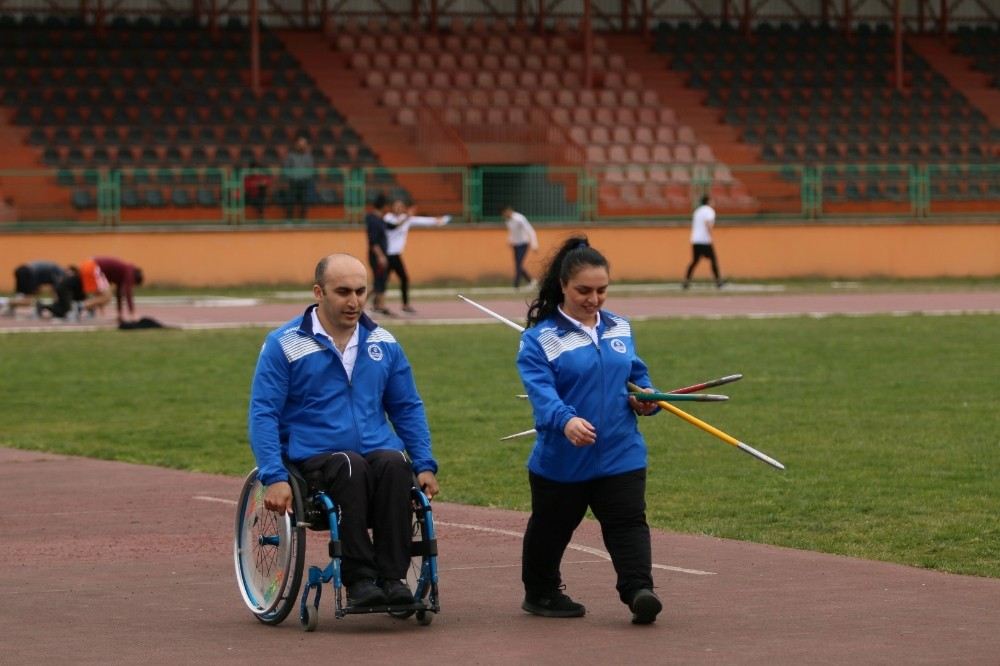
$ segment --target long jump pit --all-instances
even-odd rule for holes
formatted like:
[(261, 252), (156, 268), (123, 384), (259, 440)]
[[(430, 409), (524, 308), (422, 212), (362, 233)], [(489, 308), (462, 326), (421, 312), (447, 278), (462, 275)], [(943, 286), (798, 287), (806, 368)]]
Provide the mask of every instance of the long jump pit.
[[(439, 551), (441, 612), (429, 627), (379, 614), (334, 619), (331, 590), (325, 590), (316, 632), (301, 632), (295, 613), (277, 627), (262, 626), (245, 607), (235, 581), (232, 551), (235, 503), (243, 479), (11, 449), (0, 449), (0, 484), (8, 505), (1, 520), (7, 563), (0, 568), (0, 664), (244, 664), (251, 663), (630, 664), (1000, 664), (1000, 580), (954, 575), (890, 564), (702, 536), (653, 531), (654, 580), (665, 607), (656, 624), (636, 627), (614, 591), (615, 576), (595, 522), (588, 520), (577, 530), (562, 567), (568, 593), (588, 607), (584, 618), (554, 619), (531, 616), (521, 611), (520, 553), (527, 513), (434, 502)], [(326, 563), (324, 534), (309, 533), (306, 565)]]

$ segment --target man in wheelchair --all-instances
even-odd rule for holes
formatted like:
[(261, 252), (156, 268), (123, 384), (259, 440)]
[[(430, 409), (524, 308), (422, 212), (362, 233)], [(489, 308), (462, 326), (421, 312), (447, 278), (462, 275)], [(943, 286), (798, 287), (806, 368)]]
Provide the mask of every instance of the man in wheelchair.
[(249, 437), (262, 483), (267, 486), (263, 503), (271, 511), (292, 512), (292, 492), (283, 458), (297, 466), (312, 487), (324, 489), (340, 510), (340, 535), (343, 551), (341, 575), (347, 589), (348, 605), (357, 607), (413, 604), (413, 595), (404, 581), (411, 557), (411, 490), (414, 478), (429, 499), (439, 491), (427, 420), (406, 354), (393, 336), (366, 316), (367, 274), (364, 264), (348, 254), (333, 254), (321, 259), (315, 268), (314, 301), (303, 314), (268, 334), (261, 350), (253, 379), (248, 417)]

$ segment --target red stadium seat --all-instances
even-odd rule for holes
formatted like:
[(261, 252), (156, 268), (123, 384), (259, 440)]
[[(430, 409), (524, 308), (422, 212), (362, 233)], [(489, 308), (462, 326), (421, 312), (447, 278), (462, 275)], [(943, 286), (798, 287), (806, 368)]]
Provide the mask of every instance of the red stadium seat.
[(610, 130), (608, 127), (601, 125), (591, 127), (590, 132), (590, 143), (596, 144), (607, 145), (612, 142)]
[(587, 146), (589, 143), (588, 133), (586, 128), (582, 126), (572, 126), (568, 133), (571, 140), (581, 146)]
[(586, 149), (586, 162), (593, 164), (605, 164), (608, 160), (607, 154), (604, 146), (598, 145), (589, 145)]
[(641, 185), (641, 196), (644, 201), (657, 206), (666, 206), (668, 201), (664, 194), (664, 189), (663, 185), (651, 182), (647, 182)]
[(671, 167), (670, 174), (670, 178), (672, 182), (676, 183), (689, 184), (691, 180), (691, 174), (689, 169), (679, 164), (675, 164)]
[(523, 125), (528, 124), (529, 120), (527, 112), (527, 107), (515, 106), (507, 108), (507, 120), (512, 124)]
[(608, 149), (608, 160), (610, 163), (623, 164), (627, 164), (629, 161), (629, 157), (627, 149), (624, 145), (613, 144)]
[(402, 106), (402, 96), (401, 92), (395, 89), (387, 89), (382, 92), (381, 101), (384, 106), (392, 108)]
[(712, 163), (716, 160), (710, 146), (702, 143), (697, 145), (694, 158), (696, 162), (704, 164)]
[(595, 124), (599, 124), (607, 126), (613, 126), (616, 124), (614, 120), (614, 111), (610, 108), (599, 107), (593, 111), (593, 121)]
[(620, 126), (615, 126), (612, 131), (612, 142), (620, 144), (630, 144), (633, 140), (632, 132), (628, 127)]
[(539, 86), (539, 75), (534, 71), (527, 70), (520, 72), (518, 76), (519, 86), (528, 91), (535, 91)]
[(670, 182), (670, 177), (667, 168), (656, 163), (660, 161), (654, 159), (654, 163), (649, 167), (648, 174), (648, 179), (651, 183), (655, 183), (660, 185), (664, 185)]
[(350, 58), (350, 64), (351, 68), (361, 71), (367, 71), (371, 66), (371, 61), (368, 54), (363, 52), (354, 52)]
[(490, 96), (486, 89), (474, 89), (469, 92), (468, 96), (469, 104), (473, 106), (482, 107), (486, 107), (491, 106)]
[(673, 127), (664, 125), (662, 125), (655, 128), (655, 143), (662, 144), (670, 145), (676, 143), (676, 136)]
[(682, 144), (693, 145), (697, 143), (697, 139), (692, 128), (682, 124), (677, 131), (677, 142)]
[(551, 107), (555, 105), (554, 95), (552, 91), (547, 89), (535, 90), (534, 97), (535, 103), (539, 106), (545, 108)]
[(489, 92), (489, 103), (501, 107), (507, 107), (511, 105), (511, 97), (510, 93), (507, 89), (499, 88)]
[(650, 145), (656, 143), (652, 129), (644, 126), (636, 127), (633, 133), (634, 139), (636, 143)]
[(404, 107), (399, 109), (397, 112), (396, 119), (399, 124), (405, 126), (415, 126), (417, 123), (417, 119), (416, 112), (412, 109)]
[(609, 71), (604, 74), (603, 80), (603, 84), (605, 88), (619, 89), (625, 86), (625, 82), (623, 77), (619, 72)]
[(626, 182), (626, 174), (624, 169), (619, 166), (609, 166), (604, 172), (604, 182), (611, 184), (619, 185)]
[(615, 120), (618, 124), (630, 127), (636, 126), (638, 124), (634, 109), (623, 107), (615, 110)]
[(516, 75), (514, 71), (503, 70), (497, 74), (497, 80), (496, 85), (502, 88), (511, 89), (517, 87), (517, 82)]
[(436, 68), (434, 55), (424, 52), (416, 53), (415, 60), (415, 67), (425, 71), (432, 71)]
[(539, 80), (539, 85), (544, 88), (555, 90), (561, 88), (561, 85), (558, 72), (545, 70), (541, 72)]

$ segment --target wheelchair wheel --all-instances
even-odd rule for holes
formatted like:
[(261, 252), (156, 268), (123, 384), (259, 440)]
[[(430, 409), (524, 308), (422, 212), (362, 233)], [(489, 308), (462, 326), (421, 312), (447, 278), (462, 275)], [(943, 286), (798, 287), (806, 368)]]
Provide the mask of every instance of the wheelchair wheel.
[[(431, 581), (426, 578), (432, 573), (428, 558), (436, 555), (436, 549), (432, 548), (429, 542), (433, 539), (427, 532), (420, 506), (426, 502), (419, 490), (413, 489), (413, 512), (411, 528), (411, 560), (408, 568), (405, 582), (414, 594), (415, 601), (419, 603), (430, 601), (436, 606), (436, 584), (432, 586)], [(422, 625), (431, 624), (433, 613), (427, 611), (414, 609), (389, 613), (394, 617), (401, 619), (406, 619), (416, 614), (418, 623)], [(428, 597), (432, 594), (432, 587), (435, 588), (433, 599)]]
[[(302, 578), (305, 553), (305, 536), (302, 528), (296, 526), (289, 514), (280, 515), (265, 508), (263, 502), (265, 488), (254, 469), (246, 478), (237, 507), (235, 522), (234, 561), (238, 585), (242, 596), (249, 609), (262, 623), (276, 625), (283, 621), (295, 606)], [(294, 495), (295, 509), (299, 509), (302, 499)]]
[[(405, 582), (408, 588), (414, 593), (417, 589), (423, 561), (419, 555), (413, 555), (407, 570)], [(422, 525), (415, 515), (412, 520), (411, 531), (411, 538), (415, 541), (421, 541), (423, 537)], [(402, 619), (406, 619), (414, 615), (415, 610), (404, 610), (400, 611), (390, 611), (390, 615), (395, 618)]]

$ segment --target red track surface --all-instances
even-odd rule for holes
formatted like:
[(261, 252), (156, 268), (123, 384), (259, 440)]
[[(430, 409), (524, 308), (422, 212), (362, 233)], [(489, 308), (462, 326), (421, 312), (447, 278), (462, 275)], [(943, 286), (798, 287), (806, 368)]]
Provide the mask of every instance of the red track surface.
[[(569, 591), (589, 609), (583, 619), (555, 620), (529, 616), (520, 611), (519, 553), (526, 514), (435, 502), (440, 552), (442, 612), (429, 628), (383, 616), (354, 616), (335, 621), (327, 590), (316, 634), (302, 634), (294, 616), (275, 629), (261, 625), (246, 611), (236, 587), (232, 564), (233, 510), (241, 479), (0, 448), (0, 484), (9, 505), (0, 521), (8, 564), (0, 568), (0, 664), (211, 663), (383, 663), (404, 659), (436, 664), (639, 663), (669, 664), (997, 664), (1000, 653), (1000, 580), (950, 575), (900, 566), (711, 538), (653, 531), (654, 576), (666, 609), (653, 626), (634, 627), (614, 591), (614, 572), (605, 558), (597, 525), (588, 521), (578, 530), (562, 567)], [(860, 296), (703, 296), (615, 299), (614, 309), (631, 316), (774, 316), (797, 312), (840, 313), (935, 311), (1000, 311), (1000, 293), (973, 292)], [(299, 304), (248, 308), (150, 307), (142, 311), (169, 324), (223, 325), (288, 319), (300, 310)], [(477, 311), (459, 302), (418, 302), (415, 320), (482, 319)], [(484, 304), (514, 319), (523, 317), (523, 305), (508, 299), (481, 299)], [(323, 564), (323, 539), (311, 533), (309, 564)], [(28, 328), (40, 322), (3, 320), (0, 328)], [(83, 326), (40, 324), (51, 331)]]
[[(739, 316), (758, 317), (810, 315), (823, 316), (839, 314), (856, 315), (887, 313), (933, 313), (938, 314), (980, 312), (1000, 313), (1000, 291), (952, 291), (920, 293), (751, 294), (729, 295), (724, 292), (705, 295), (663, 295), (630, 297), (612, 296), (607, 306), (615, 312), (633, 318), (666, 317), (724, 317)], [(212, 305), (212, 301), (139, 304), (140, 314), (156, 318), (165, 324), (184, 327), (217, 327), (247, 325), (278, 325), (300, 313), (309, 301), (309, 294), (304, 289), (302, 302), (283, 304), (221, 304)], [(393, 303), (397, 316), (377, 318), (388, 327), (413, 322), (420, 323), (493, 321), (487, 316), (455, 297), (436, 300), (418, 300), (413, 302), (418, 314), (404, 316)], [(0, 330), (86, 330), (96, 327), (113, 327), (110, 308), (103, 317), (78, 323), (58, 323), (47, 320), (0, 318)], [(523, 322), (527, 297), (470, 295), (474, 300), (513, 320)]]
[[(440, 664), (666, 664), (996, 664), (1000, 648), (1000, 580), (956, 576), (900, 566), (711, 538), (653, 531), (654, 563), (707, 574), (657, 567), (653, 573), (666, 609), (654, 626), (634, 627), (614, 591), (614, 572), (606, 560), (596, 524), (588, 520), (574, 535), (574, 545), (600, 551), (568, 550), (563, 569), (569, 591), (589, 609), (584, 619), (561, 620), (532, 617), (520, 611), (519, 553), (525, 514), (435, 502), (440, 554), (442, 612), (429, 628), (379, 615), (334, 619), (328, 589), (316, 634), (302, 633), (294, 616), (276, 628), (262, 626), (246, 611), (236, 587), (232, 564), (233, 509), (240, 479), (0, 448), (0, 484), (9, 503), (2, 522), (7, 563), (0, 571), (3, 664), (207, 663), (389, 663), (393, 658)], [(311, 533), (309, 563), (324, 564), (322, 535)]]

